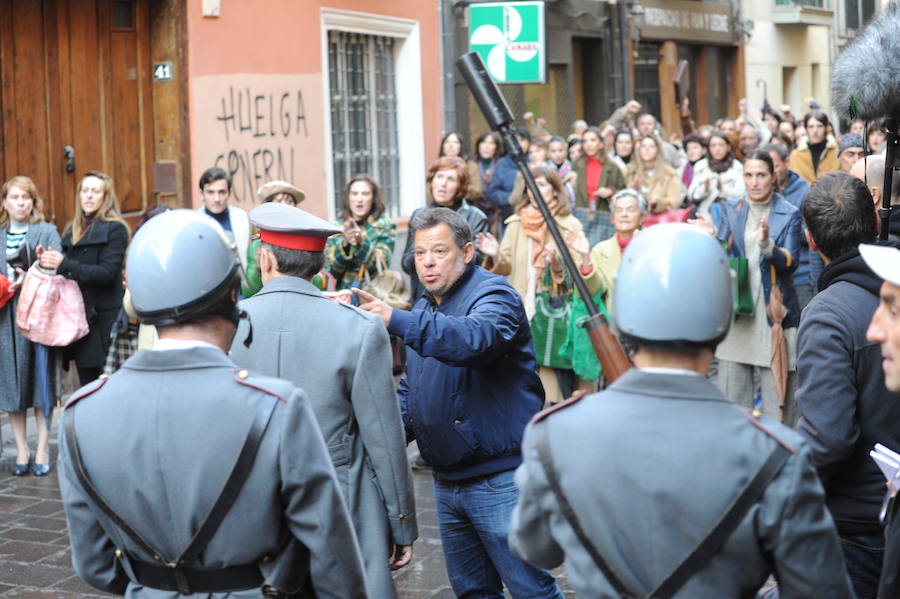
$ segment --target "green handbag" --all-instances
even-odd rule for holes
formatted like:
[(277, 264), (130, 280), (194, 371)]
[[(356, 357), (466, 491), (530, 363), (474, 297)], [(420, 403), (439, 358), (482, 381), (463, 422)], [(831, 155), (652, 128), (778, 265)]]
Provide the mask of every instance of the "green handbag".
[[(553, 295), (548, 291), (541, 291), (536, 294), (535, 301), (535, 311), (530, 323), (533, 343), (538, 364), (548, 367), (562, 369), (572, 369), (572, 364), (571, 358), (561, 354), (560, 350), (566, 341), (572, 312), (572, 301), (568, 294), (558, 295)], [(544, 289), (554, 287), (550, 282), (549, 267), (546, 267), (544, 278)]]
[(732, 290), (733, 308), (734, 314), (752, 316), (754, 313), (754, 303), (749, 280), (749, 263), (747, 257), (728, 257), (729, 267), (732, 273)]

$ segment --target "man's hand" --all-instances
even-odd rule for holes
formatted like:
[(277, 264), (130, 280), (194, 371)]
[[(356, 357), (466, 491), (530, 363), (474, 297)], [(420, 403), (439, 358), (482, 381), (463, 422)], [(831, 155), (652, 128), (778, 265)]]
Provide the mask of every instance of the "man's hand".
[(358, 288), (353, 288), (352, 292), (358, 296), (360, 301), (360, 309), (370, 313), (375, 314), (381, 318), (386, 327), (389, 324), (393, 309), (390, 305), (377, 298), (368, 292)]
[(626, 112), (630, 114), (635, 115), (639, 113), (642, 107), (640, 103), (635, 100), (630, 100), (624, 107)]
[(412, 545), (392, 545), (391, 550), (391, 555), (389, 559), (389, 565), (391, 570), (398, 570), (409, 564), (411, 561), (413, 553)]

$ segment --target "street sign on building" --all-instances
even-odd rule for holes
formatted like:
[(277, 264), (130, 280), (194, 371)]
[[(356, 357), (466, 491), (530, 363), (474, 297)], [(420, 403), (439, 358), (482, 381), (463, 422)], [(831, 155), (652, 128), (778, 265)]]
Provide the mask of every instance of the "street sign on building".
[(546, 45), (543, 1), (514, 1), (508, 2), (477, 3), (469, 5), (469, 49), (480, 54), (491, 76), (499, 84), (546, 83)]

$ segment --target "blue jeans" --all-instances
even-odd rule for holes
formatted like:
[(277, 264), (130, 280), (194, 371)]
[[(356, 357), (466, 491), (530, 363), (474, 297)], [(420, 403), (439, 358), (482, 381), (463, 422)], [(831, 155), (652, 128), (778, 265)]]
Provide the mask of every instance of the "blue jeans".
[(859, 535), (840, 535), (839, 539), (844, 559), (857, 599), (876, 599), (882, 567), (885, 543), (884, 534), (879, 534)]
[(438, 521), (445, 561), (453, 591), (461, 599), (502, 599), (504, 582), (514, 599), (564, 599), (552, 575), (523, 561), (511, 553), (508, 543), (508, 525), (519, 494), (513, 479), (514, 469), (471, 481), (455, 482), (436, 479), (434, 486)]

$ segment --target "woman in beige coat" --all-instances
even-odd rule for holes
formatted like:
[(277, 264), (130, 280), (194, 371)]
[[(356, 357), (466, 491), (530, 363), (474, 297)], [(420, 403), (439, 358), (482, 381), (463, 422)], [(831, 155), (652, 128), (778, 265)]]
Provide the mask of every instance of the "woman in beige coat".
[[(564, 265), (544, 219), (529, 193), (529, 202), (520, 204), (515, 214), (506, 220), (507, 228), (501, 244), (489, 233), (479, 234), (476, 239), (476, 247), (491, 260), (493, 272), (506, 276), (522, 298), (529, 320), (534, 317), (537, 293), (548, 290), (544, 283), (545, 270), (549, 268), (552, 286), (571, 297), (573, 288), (566, 289)], [(555, 169), (544, 166), (531, 167), (540, 193), (551, 211), (572, 256), (581, 266), (581, 274), (592, 289), (600, 288), (599, 277), (590, 259), (589, 246), (580, 222), (572, 215), (565, 189)], [(541, 365), (540, 374), (547, 402), (556, 403), (577, 389), (594, 390), (594, 381), (580, 381), (571, 370), (559, 370)]]
[(676, 171), (666, 164), (663, 158), (659, 140), (653, 136), (642, 136), (637, 144), (633, 158), (626, 169), (624, 176), (627, 187), (641, 192), (648, 200), (650, 204), (650, 211), (656, 213), (680, 207), (683, 203), (684, 191)]

